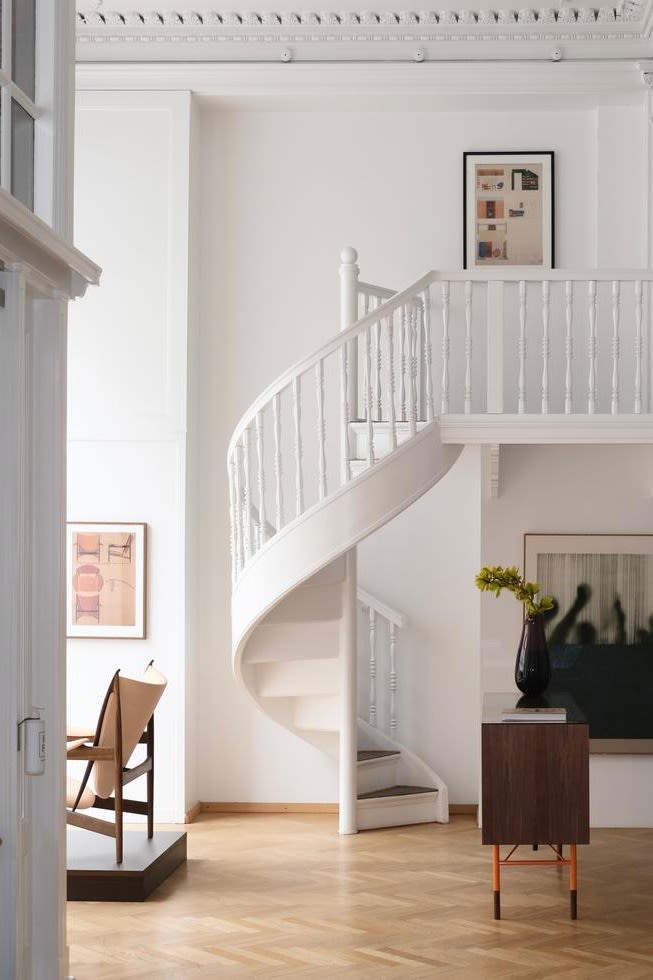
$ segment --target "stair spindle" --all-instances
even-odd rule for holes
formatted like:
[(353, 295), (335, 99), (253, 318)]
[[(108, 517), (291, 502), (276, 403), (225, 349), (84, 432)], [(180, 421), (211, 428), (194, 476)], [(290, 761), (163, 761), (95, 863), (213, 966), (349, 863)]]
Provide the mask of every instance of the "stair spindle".
[(296, 489), (296, 516), (298, 517), (303, 513), (304, 505), (303, 472), (302, 463), (302, 455), (303, 453), (301, 431), (301, 390), (300, 377), (296, 376), (292, 382), (295, 444), (295, 467)]
[(549, 410), (549, 349), (550, 345), (549, 338), (550, 304), (550, 284), (548, 280), (542, 281), (542, 323), (543, 327), (542, 342), (542, 393), (541, 410), (542, 414), (548, 414)]
[(565, 382), (565, 399), (564, 408), (565, 414), (571, 414), (572, 410), (572, 371), (573, 349), (573, 335), (572, 331), (573, 323), (573, 283), (569, 279), (565, 284), (565, 305), (566, 325), (565, 348), (566, 365)]
[(634, 414), (641, 414), (642, 410), (642, 373), (643, 339), (642, 327), (643, 317), (643, 293), (642, 280), (637, 280), (635, 286), (635, 321), (636, 325), (635, 348), (635, 386), (634, 409)]
[(465, 348), (465, 386), (464, 409), (464, 414), (470, 414), (472, 407), (472, 309), (473, 287), (472, 281), (465, 281), (465, 315), (466, 325)]
[(395, 408), (395, 379), (394, 356), (394, 315), (392, 312), (386, 320), (388, 343), (388, 401), (391, 441), (391, 447), (393, 451), (397, 446), (396, 413)]
[(518, 414), (524, 414), (526, 405), (526, 330), (527, 308), (527, 283), (523, 280), (519, 282), (519, 311), (520, 329), (518, 350), (519, 364), (518, 393)]
[(367, 454), (368, 458), (368, 466), (373, 466), (375, 461), (374, 444), (374, 430), (372, 416), (372, 399), (371, 376), (372, 367), (371, 350), (371, 328), (369, 323), (365, 331), (365, 396), (368, 450)]
[(267, 536), (267, 525), (265, 509), (265, 482), (264, 459), (264, 434), (262, 413), (260, 410), (256, 416), (257, 469), (259, 510), (259, 524), (258, 547), (262, 547), (266, 540)]
[(410, 386), (409, 423), (409, 433), (411, 437), (415, 436), (417, 429), (418, 403), (417, 374), (417, 304), (413, 301), (410, 302), (408, 317), (409, 323), (409, 368), (410, 372), (409, 377)]
[(406, 354), (407, 346), (407, 323), (406, 306), (402, 304), (400, 316), (400, 406), (401, 422), (407, 421), (406, 402), (406, 381), (407, 359)]
[(235, 547), (237, 572), (239, 575), (242, 570), (244, 563), (243, 520), (243, 504), (241, 478), (242, 466), (242, 447), (239, 440), (234, 447), (234, 492), (235, 498), (234, 502), (235, 506)]
[(244, 477), (243, 486), (244, 530), (244, 546), (245, 562), (252, 556), (252, 526), (251, 507), (250, 484), (250, 430), (248, 425), (245, 429), (243, 435), (243, 473)]
[(397, 635), (397, 629), (395, 623), (390, 623), (389, 629), (390, 637), (390, 644), (389, 648), (390, 656), (390, 671), (389, 676), (390, 698), (390, 735), (392, 739), (396, 739), (397, 727), (398, 728), (396, 707), (397, 697), (396, 649)]
[(274, 466), (275, 476), (276, 520), (276, 530), (280, 531), (284, 523), (284, 510), (282, 476), (281, 438), (280, 417), (280, 394), (276, 393), (273, 399), (273, 422), (275, 457), (275, 462)]
[(370, 651), (369, 660), (370, 689), (369, 696), (369, 724), (376, 727), (377, 721), (376, 688), (376, 611), (370, 607), (369, 612), (369, 647)]
[(442, 379), (441, 402), (441, 414), (446, 415), (449, 411), (449, 323), (450, 301), (450, 283), (446, 281), (442, 283), (442, 322), (443, 326), (442, 343)]
[(317, 363), (315, 368), (316, 376), (317, 414), (318, 436), (318, 489), (319, 499), (323, 500), (327, 494), (326, 461), (325, 436), (324, 395), (324, 363), (321, 358)]
[[(382, 369), (381, 330), (381, 321), (377, 320), (373, 326), (374, 334), (374, 401), (375, 411), (374, 416), (377, 421), (382, 421), (382, 387), (381, 383)], [(380, 307), (383, 300), (379, 297), (375, 304), (376, 308)]]
[(597, 352), (596, 329), (596, 304), (597, 286), (596, 281), (589, 281), (588, 288), (589, 343), (588, 349), (589, 357), (588, 400), (588, 414), (594, 414), (596, 406), (596, 356)]
[(611, 413), (615, 415), (619, 414), (619, 371), (620, 349), (620, 281), (613, 281), (612, 286), (612, 305), (613, 327), (612, 349), (613, 359), (612, 384)]
[(237, 582), (238, 570), (236, 536), (236, 521), (235, 516), (236, 512), (235, 501), (235, 477), (234, 454), (230, 453), (228, 462), (229, 480), (229, 498), (230, 520), (230, 548), (232, 563), (232, 586)]
[(421, 294), (421, 298), (423, 313), (424, 339), (424, 356), (426, 380), (426, 417), (428, 422), (432, 422), (435, 416), (433, 385), (432, 364), (432, 348), (430, 318), (430, 306), (431, 302), (430, 287), (427, 287)]
[(347, 394), (349, 387), (349, 343), (344, 343), (341, 348), (340, 355), (341, 397), (341, 406), (342, 474), (341, 481), (343, 485), (351, 481), (351, 457), (349, 443), (349, 421), (349, 400)]

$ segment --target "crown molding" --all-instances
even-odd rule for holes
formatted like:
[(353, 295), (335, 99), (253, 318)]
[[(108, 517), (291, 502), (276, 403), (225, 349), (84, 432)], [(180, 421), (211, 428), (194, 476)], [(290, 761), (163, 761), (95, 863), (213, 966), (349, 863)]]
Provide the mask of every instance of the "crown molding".
[[(78, 11), (77, 16), (78, 60), (257, 60), (270, 45), (298, 45), (300, 50), (286, 49), (284, 61), (303, 56), (316, 60), (340, 57), (363, 60), (388, 59), (396, 55), (394, 49), (399, 43), (434, 45), (412, 56), (419, 61), (445, 56), (466, 57), (466, 49), (488, 41), (498, 50), (508, 46), (524, 48), (536, 42), (548, 44), (552, 61), (574, 53), (551, 50), (559, 42), (592, 49), (591, 57), (605, 57), (594, 46), (608, 44), (619, 48), (618, 57), (636, 47), (635, 57), (648, 56), (648, 26), (653, 0), (622, 0), (618, 7), (529, 7), (497, 10), (340, 12), (228, 12), (210, 11), (205, 13)], [(484, 51), (483, 58), (502, 56)]]

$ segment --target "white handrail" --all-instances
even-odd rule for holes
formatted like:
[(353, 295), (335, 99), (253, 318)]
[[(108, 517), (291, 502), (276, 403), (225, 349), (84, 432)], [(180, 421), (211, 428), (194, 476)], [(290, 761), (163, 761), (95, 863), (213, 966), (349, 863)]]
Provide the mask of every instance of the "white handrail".
[(357, 593), (359, 602), (364, 608), (372, 609), (388, 621), (399, 628), (406, 628), (408, 621), (406, 616), (378, 598), (360, 587), (358, 587)]

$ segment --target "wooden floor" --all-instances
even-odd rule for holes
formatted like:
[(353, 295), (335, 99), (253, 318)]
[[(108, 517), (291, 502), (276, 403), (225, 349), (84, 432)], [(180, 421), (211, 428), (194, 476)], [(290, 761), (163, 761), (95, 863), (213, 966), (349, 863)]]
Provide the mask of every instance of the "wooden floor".
[(145, 904), (70, 904), (68, 908), (72, 971), (78, 980), (225, 978), (388, 980), (400, 978), (520, 978), (608, 978), (612, 980), (653, 979), (653, 830), (594, 830), (590, 847), (579, 848), (579, 920), (569, 921), (566, 872), (556, 868), (505, 871), (501, 922), (493, 921), (489, 848), (483, 848), (472, 817), (454, 817), (450, 824), (367, 832), (353, 837), (338, 837), (332, 815), (204, 815), (189, 828), (189, 860)]

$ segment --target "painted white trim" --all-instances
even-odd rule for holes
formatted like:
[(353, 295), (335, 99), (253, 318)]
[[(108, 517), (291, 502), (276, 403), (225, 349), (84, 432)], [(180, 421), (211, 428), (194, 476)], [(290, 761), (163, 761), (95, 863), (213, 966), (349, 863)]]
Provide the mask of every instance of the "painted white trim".
[(46, 283), (50, 288), (63, 291), (72, 298), (82, 296), (88, 284), (98, 285), (101, 271), (98, 266), (54, 231), (51, 227), (31, 212), (4, 189), (0, 189), (0, 257), (7, 261), (19, 258), (29, 267), (28, 276), (30, 271), (41, 287)]
[(496, 446), (503, 444), (642, 444), (653, 443), (653, 415), (623, 415), (617, 416), (598, 414), (591, 416), (555, 414), (541, 415), (522, 415), (505, 413), (497, 415), (451, 415), (439, 417), (439, 427), (443, 444), (476, 444)]
[(406, 616), (363, 589), (359, 586), (357, 591), (359, 603), (371, 609), (378, 613), (391, 623), (400, 628), (404, 628), (408, 621)]

